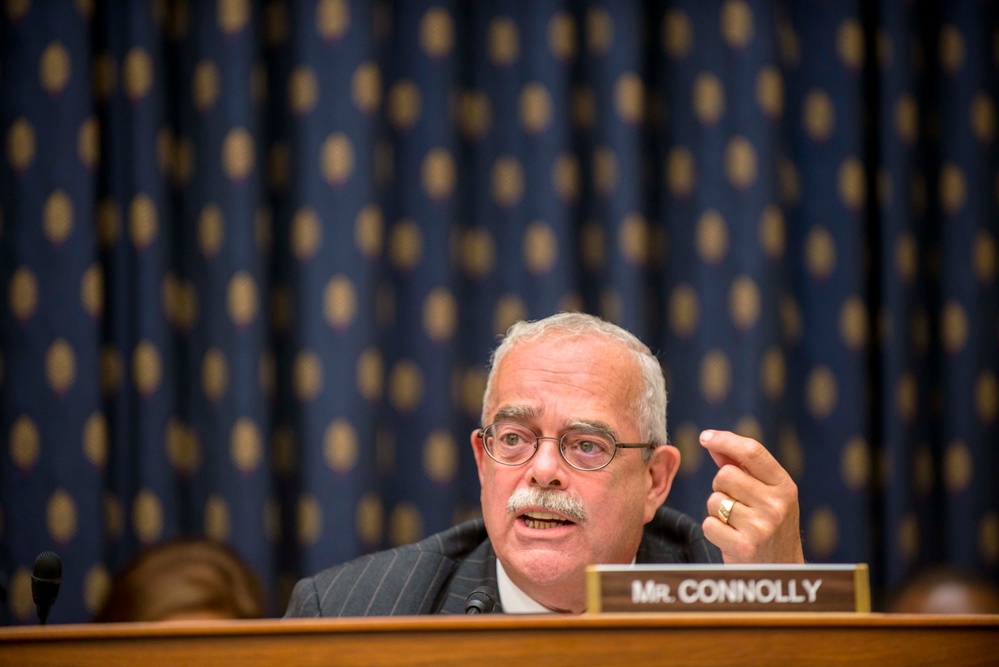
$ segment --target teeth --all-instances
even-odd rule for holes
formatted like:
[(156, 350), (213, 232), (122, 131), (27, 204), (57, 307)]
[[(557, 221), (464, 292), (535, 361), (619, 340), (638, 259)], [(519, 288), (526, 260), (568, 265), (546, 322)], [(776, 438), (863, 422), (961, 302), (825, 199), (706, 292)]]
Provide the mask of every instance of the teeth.
[(523, 515), (527, 527), (534, 529), (544, 530), (564, 525), (568, 523), (557, 515), (545, 512), (535, 512)]

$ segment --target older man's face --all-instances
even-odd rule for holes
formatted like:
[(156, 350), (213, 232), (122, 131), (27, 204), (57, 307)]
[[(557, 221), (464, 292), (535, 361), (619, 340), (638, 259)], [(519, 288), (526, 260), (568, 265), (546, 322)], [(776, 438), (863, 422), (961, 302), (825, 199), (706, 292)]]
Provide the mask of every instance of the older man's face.
[[(629, 563), (635, 556), (645, 524), (665, 498), (680, 457), (672, 447), (657, 448), (650, 462), (643, 462), (641, 449), (620, 449), (608, 467), (594, 471), (580, 471), (570, 467), (560, 455), (556, 440), (543, 440), (534, 458), (519, 467), (496, 464), (484, 451), (481, 439), (473, 432), (472, 441), (480, 476), (483, 517), (495, 552), (514, 583), (539, 602), (555, 610), (582, 612), (585, 608), (584, 572), (587, 565), (601, 563)], [(493, 404), (485, 407), (492, 420), (519, 421), (543, 436), (560, 437), (568, 427), (582, 423), (607, 425), (619, 442), (639, 442), (639, 430), (631, 415), (640, 391), (640, 376), (637, 362), (623, 346), (592, 335), (559, 340), (545, 339), (519, 344), (509, 351), (495, 371)], [(544, 511), (531, 505), (510, 513), (507, 502), (518, 489), (546, 489), (571, 496), (582, 502), (586, 519), (577, 520), (564, 513)]]

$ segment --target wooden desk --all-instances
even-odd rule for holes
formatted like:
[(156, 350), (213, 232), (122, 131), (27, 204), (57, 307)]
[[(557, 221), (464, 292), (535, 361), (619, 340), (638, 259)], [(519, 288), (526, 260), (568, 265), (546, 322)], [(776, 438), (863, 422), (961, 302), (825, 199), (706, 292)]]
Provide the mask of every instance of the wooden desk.
[(629, 615), (607, 614), (580, 617), (546, 616), (411, 617), (304, 620), (221, 621), (0, 628), (0, 665), (105, 667), (121, 665), (213, 667), (271, 665), (362, 665), (366, 666), (425, 665), (526, 665), (547, 667), (589, 665), (652, 665), (771, 664), (876, 665), (886, 667), (903, 664), (994, 665), (999, 657), (999, 616), (941, 616), (814, 614), (725, 614)]

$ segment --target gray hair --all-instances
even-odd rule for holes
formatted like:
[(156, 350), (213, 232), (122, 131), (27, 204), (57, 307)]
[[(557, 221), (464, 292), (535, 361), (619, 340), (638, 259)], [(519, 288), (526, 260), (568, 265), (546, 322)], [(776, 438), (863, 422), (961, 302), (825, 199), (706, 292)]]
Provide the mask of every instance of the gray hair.
[(637, 362), (641, 373), (642, 389), (639, 399), (632, 409), (632, 417), (637, 420), (642, 441), (659, 446), (667, 444), (667, 428), (666, 424), (667, 400), (663, 370), (658, 360), (648, 347), (635, 336), (621, 327), (592, 315), (574, 312), (557, 314), (537, 321), (519, 321), (510, 327), (499, 346), (492, 352), (482, 407), (482, 426), (487, 425), (488, 415), (492, 400), (495, 370), (505, 355), (517, 344), (551, 336), (559, 338), (567, 338), (588, 335), (596, 335), (620, 344), (630, 351)]

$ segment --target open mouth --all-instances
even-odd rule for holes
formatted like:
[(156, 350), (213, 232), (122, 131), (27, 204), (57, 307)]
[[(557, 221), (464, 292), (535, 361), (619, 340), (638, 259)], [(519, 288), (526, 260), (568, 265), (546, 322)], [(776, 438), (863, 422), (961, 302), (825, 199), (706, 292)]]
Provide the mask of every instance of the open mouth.
[(527, 527), (533, 529), (544, 530), (573, 524), (573, 522), (562, 518), (557, 515), (550, 513), (535, 511), (523, 514), (521, 517)]

